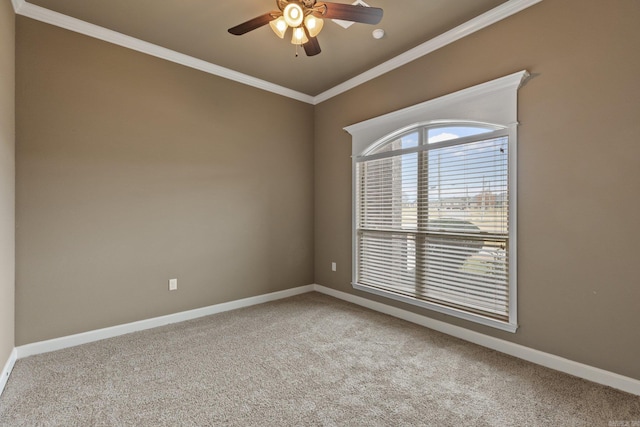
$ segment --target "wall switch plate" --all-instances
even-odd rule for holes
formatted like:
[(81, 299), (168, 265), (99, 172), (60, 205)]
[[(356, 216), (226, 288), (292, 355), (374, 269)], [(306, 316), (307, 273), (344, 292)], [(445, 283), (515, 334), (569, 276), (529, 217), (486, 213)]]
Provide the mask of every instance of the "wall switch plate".
[(337, 269), (337, 265), (336, 262), (332, 262), (331, 267), (333, 272), (334, 270), (334, 273)]
[(170, 291), (175, 290), (177, 290), (177, 278), (175, 279), (170, 279), (169, 282), (169, 289)]

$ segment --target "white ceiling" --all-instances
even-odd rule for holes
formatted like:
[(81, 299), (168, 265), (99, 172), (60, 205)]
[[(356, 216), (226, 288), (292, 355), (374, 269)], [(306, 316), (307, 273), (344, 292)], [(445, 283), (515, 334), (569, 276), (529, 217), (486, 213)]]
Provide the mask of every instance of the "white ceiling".
[[(384, 9), (384, 15), (379, 25), (355, 24), (346, 29), (328, 20), (318, 38), (323, 53), (307, 58), (301, 48), (297, 58), (295, 48), (288, 40), (279, 39), (267, 25), (242, 36), (234, 36), (226, 32), (228, 28), (277, 8), (275, 0), (47, 0), (12, 0), (17, 13), (219, 75), (311, 103), (316, 103), (436, 49), (532, 5), (542, 0), (364, 0), (370, 5)], [(372, 38), (372, 31), (377, 28), (385, 29), (385, 36), (379, 40)], [(337, 0), (338, 3), (350, 3), (354, 0)]]

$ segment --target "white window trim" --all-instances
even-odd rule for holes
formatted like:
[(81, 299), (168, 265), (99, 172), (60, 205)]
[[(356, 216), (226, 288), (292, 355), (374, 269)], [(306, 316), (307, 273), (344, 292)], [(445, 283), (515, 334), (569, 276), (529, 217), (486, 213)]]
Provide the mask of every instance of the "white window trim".
[[(352, 135), (352, 286), (357, 289), (380, 295), (449, 315), (510, 332), (514, 332), (518, 329), (517, 318), (517, 155), (517, 93), (522, 84), (530, 75), (524, 70), (519, 72), (434, 99), (400, 110), (343, 128)], [(436, 123), (443, 120), (450, 121), (486, 123), (503, 127), (508, 131), (509, 141), (509, 156), (510, 174), (509, 178), (510, 204), (509, 221), (510, 225), (509, 266), (509, 278), (510, 294), (509, 309), (510, 317), (508, 322), (501, 321), (412, 298), (402, 296), (356, 283), (357, 258), (356, 241), (356, 160), (373, 146), (391, 135), (425, 123)]]

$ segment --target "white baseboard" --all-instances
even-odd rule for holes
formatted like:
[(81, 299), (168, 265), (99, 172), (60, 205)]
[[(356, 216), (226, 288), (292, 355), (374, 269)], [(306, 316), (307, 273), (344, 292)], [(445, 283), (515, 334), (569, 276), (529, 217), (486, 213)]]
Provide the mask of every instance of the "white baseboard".
[(177, 313), (91, 331), (29, 344), (17, 347), (17, 358), (23, 358), (33, 355), (45, 353), (130, 333), (184, 321), (241, 308), (281, 299), (313, 291), (313, 284), (271, 293), (242, 299)]
[(318, 292), (411, 322), (503, 353), (543, 366), (581, 378), (640, 396), (640, 380), (628, 377), (580, 363), (551, 354), (473, 331), (433, 319), (411, 312), (340, 291), (315, 284), (312, 288)]
[(17, 359), (17, 350), (14, 348), (10, 354), (9, 358), (5, 364), (3, 369), (0, 375), (0, 394), (1, 396), (7, 383), (14, 366)]
[(243, 299), (159, 317), (54, 339), (20, 346), (14, 349), (2, 372), (0, 379), (0, 395), (17, 359), (96, 341), (125, 334), (188, 320), (285, 298), (309, 292), (315, 291), (423, 326), (521, 359), (565, 373), (640, 396), (640, 380), (624, 376), (570, 360), (534, 349), (483, 334), (361, 297), (315, 284)]

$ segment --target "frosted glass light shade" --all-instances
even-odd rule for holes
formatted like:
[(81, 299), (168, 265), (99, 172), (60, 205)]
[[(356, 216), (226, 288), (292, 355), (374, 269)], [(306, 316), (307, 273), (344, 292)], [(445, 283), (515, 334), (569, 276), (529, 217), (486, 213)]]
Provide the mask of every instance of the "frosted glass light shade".
[(305, 33), (304, 28), (300, 26), (301, 27), (294, 28), (291, 43), (295, 45), (301, 45), (306, 43), (309, 41)]
[(308, 15), (304, 20), (305, 26), (309, 32), (310, 37), (315, 37), (319, 34), (323, 27), (323, 20), (312, 15)]
[(304, 17), (304, 12), (302, 8), (299, 4), (295, 3), (290, 3), (283, 9), (283, 15), (284, 19), (289, 26), (294, 28), (298, 27), (302, 24)]
[(284, 38), (285, 33), (288, 28), (288, 26), (286, 22), (282, 16), (278, 18), (269, 22), (270, 25), (272, 29), (277, 36), (281, 38)]

